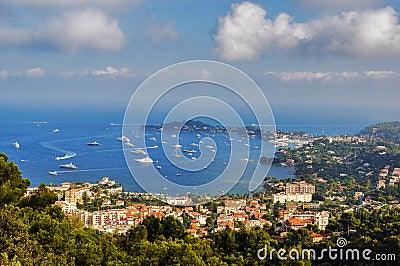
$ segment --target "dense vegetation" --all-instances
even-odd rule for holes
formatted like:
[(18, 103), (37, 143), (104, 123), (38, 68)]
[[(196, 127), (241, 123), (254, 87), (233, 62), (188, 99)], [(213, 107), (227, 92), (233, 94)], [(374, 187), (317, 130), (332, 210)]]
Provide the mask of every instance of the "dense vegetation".
[(359, 135), (363, 137), (386, 141), (389, 142), (393, 142), (399, 144), (400, 144), (400, 121), (395, 121), (393, 122), (384, 122), (372, 125), (367, 127), (360, 132)]
[[(0, 265), (272, 265), (330, 265), (334, 262), (326, 257), (324, 260), (279, 260), (275, 252), (272, 259), (261, 260), (257, 259), (257, 251), (266, 246), (270, 249), (296, 249), (300, 251), (307, 248), (313, 248), (320, 252), (323, 248), (336, 246), (336, 239), (342, 235), (348, 240), (347, 248), (371, 249), (374, 254), (394, 254), (400, 259), (400, 212), (398, 208), (390, 208), (386, 206), (381, 208), (365, 207), (356, 211), (344, 212), (340, 211), (340, 205), (331, 200), (326, 200), (323, 207), (331, 210), (331, 218), (326, 232), (330, 237), (318, 246), (312, 242), (311, 233), (320, 233), (314, 225), (288, 232), (283, 239), (275, 229), (281, 226), (274, 218), (279, 216), (280, 204), (275, 204), (269, 219), (274, 222), (272, 227), (262, 230), (241, 228), (239, 231), (228, 228), (217, 234), (211, 234), (205, 238), (198, 238), (185, 233), (185, 227), (180, 221), (170, 216), (159, 219), (150, 215), (139, 225), (130, 229), (126, 235), (104, 233), (86, 227), (79, 221), (66, 217), (59, 208), (53, 204), (58, 197), (43, 184), (28, 197), (23, 197), (30, 181), (23, 178), (21, 173), (13, 162), (9, 162), (6, 155), (0, 154)], [(399, 187), (391, 187), (390, 190), (380, 191), (373, 190), (374, 177), (367, 177), (364, 173), (371, 172), (377, 175), (381, 167), (389, 163), (392, 167), (400, 167), (400, 151), (397, 144), (381, 139), (373, 139), (363, 143), (341, 142), (331, 142), (326, 138), (321, 138), (300, 149), (289, 149), (278, 153), (277, 162), (283, 162), (291, 157), (296, 163), (296, 176), (313, 183), (317, 186), (316, 196), (319, 200), (324, 199), (326, 193), (351, 196), (354, 191), (361, 190), (383, 200), (399, 198)], [(337, 264), (356, 265), (396, 265), (395, 261), (385, 263), (374, 261), (338, 261)], [(377, 145), (386, 145), (387, 153), (383, 155), (373, 149)], [(317, 177), (323, 177), (327, 182), (315, 182)]]

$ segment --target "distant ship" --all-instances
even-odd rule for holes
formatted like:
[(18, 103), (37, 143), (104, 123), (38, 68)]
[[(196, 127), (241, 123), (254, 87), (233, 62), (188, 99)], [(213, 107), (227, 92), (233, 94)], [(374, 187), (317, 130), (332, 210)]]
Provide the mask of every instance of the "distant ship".
[(92, 142), (87, 143), (88, 146), (101, 146), (101, 144), (96, 141)]
[(117, 140), (125, 142), (130, 142), (130, 139), (129, 138), (125, 136), (120, 136), (122, 137), (118, 137)]
[(75, 169), (79, 168), (78, 167), (71, 163), (63, 165), (60, 165), (61, 168)]
[(136, 150), (132, 150), (131, 153), (138, 154), (146, 155), (147, 154), (144, 150), (140, 149), (134, 149)]
[(133, 146), (135, 145), (130, 142), (125, 142), (125, 146), (126, 145), (130, 147), (135, 147)]
[(20, 144), (16, 141), (12, 144), (16, 149), (19, 149), (20, 148)]
[(55, 171), (49, 171), (51, 172), (47, 172), (51, 175), (57, 176), (59, 174)]
[(178, 145), (174, 145), (170, 147), (172, 148), (182, 148), (182, 145), (176, 144)]
[(143, 163), (153, 163), (153, 160), (149, 157), (144, 157), (146, 158), (136, 159), (135, 160), (136, 162)]

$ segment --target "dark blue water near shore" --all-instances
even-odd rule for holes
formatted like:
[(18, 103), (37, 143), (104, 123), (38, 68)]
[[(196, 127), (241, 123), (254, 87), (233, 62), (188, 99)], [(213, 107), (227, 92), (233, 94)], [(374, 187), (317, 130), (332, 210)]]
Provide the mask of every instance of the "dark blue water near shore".
[[(36, 186), (43, 182), (57, 184), (64, 182), (96, 182), (104, 176), (108, 176), (124, 186), (129, 191), (141, 191), (140, 187), (135, 182), (125, 162), (122, 143), (116, 139), (121, 136), (121, 126), (113, 126), (108, 123), (62, 123), (51, 122), (43, 124), (31, 123), (0, 123), (0, 152), (5, 152), (9, 158), (17, 163), (24, 176), (31, 180), (31, 186)], [(363, 126), (330, 126), (324, 125), (326, 135), (356, 134)], [(272, 166), (268, 174), (280, 178), (293, 177), (293, 169), (288, 167)], [(276, 127), (285, 131), (294, 130), (302, 130), (312, 134), (321, 134), (320, 130), (323, 125), (303, 126), (288, 126)], [(217, 151), (224, 155), (216, 157), (212, 171), (217, 174), (224, 169), (225, 152), (223, 147)], [(161, 161), (157, 164), (162, 165), (162, 174), (173, 177), (177, 171), (174, 167), (169, 167), (165, 162)], [(182, 133), (180, 141), (185, 145), (193, 142), (194, 133)], [(72, 163), (78, 166), (78, 170), (61, 169), (60, 164)], [(232, 192), (247, 192), (247, 187), (239, 182)], [(89, 146), (85, 144), (95, 141), (99, 142), (102, 146)], [(17, 150), (11, 144), (17, 140), (21, 147)], [(162, 152), (162, 149), (155, 149), (150, 152), (156, 157), (158, 152)], [(74, 157), (62, 160), (56, 160), (56, 157), (62, 157), (66, 155)], [(222, 143), (222, 136), (214, 136), (217, 142)], [(52, 171), (57, 171), (59, 175), (53, 176), (48, 173)], [(184, 179), (183, 183), (192, 181)], [(156, 137), (158, 132), (153, 132)]]

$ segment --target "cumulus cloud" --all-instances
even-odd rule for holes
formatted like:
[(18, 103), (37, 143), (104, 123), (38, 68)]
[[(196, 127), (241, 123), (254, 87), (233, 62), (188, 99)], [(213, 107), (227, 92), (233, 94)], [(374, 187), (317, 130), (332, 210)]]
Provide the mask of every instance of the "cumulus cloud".
[(33, 68), (23, 71), (14, 73), (12, 76), (19, 77), (25, 77), (39, 79), (37, 78), (42, 78), (45, 76), (46, 72), (46, 71), (39, 67), (35, 67), (37, 68)]
[(159, 42), (165, 40), (170, 41), (178, 39), (179, 35), (179, 33), (175, 28), (174, 22), (170, 22), (166, 24), (158, 24), (154, 23), (150, 26), (148, 31), (148, 35), (153, 42)]
[(135, 76), (133, 72), (132, 72), (126, 67), (116, 68), (112, 66), (108, 66), (103, 70), (94, 70), (90, 73), (94, 76), (105, 77), (113, 78), (120, 77), (127, 77), (125, 78), (133, 77)]
[(101, 11), (94, 9), (87, 9), (74, 12), (67, 12), (58, 17), (53, 17), (43, 28), (41, 34), (43, 35), (42, 38), (62, 49), (69, 52), (75, 52), (81, 48), (86, 48), (100, 50), (108, 50), (115, 51), (120, 49), (123, 45), (125, 41), (125, 37), (121, 29), (119, 28), (118, 21), (109, 17)]
[(36, 29), (0, 28), (0, 44), (25, 45), (49, 45), (66, 52), (73, 53), (81, 49), (88, 49), (114, 51), (121, 49), (125, 41), (125, 37), (122, 31), (119, 27), (117, 20), (109, 17), (100, 10), (92, 9), (85, 9), (72, 12), (66, 12), (59, 16), (54, 17)]
[(302, 53), (344, 55), (358, 57), (400, 56), (400, 28), (397, 12), (391, 7), (359, 11), (343, 12), (338, 15), (326, 17), (302, 23), (295, 23), (287, 13), (280, 13), (274, 20), (266, 18), (267, 11), (258, 5), (247, 1), (242, 3), (231, 5), (232, 11), (224, 17), (219, 17), (218, 26), (214, 39), (217, 46), (215, 50), (222, 58), (230, 60), (249, 60), (257, 58), (267, 49), (273, 49), (298, 51)]
[(64, 78), (81, 78), (85, 77), (90, 76), (101, 78), (108, 78), (115, 79), (120, 77), (124, 78), (128, 78), (135, 77), (135, 75), (129, 68), (125, 67), (117, 68), (113, 66), (108, 66), (104, 69), (97, 69), (89, 71), (90, 70), (70, 70), (62, 72), (61, 75)]
[(291, 23), (292, 18), (288, 15), (283, 13), (278, 16), (275, 21), (265, 18), (267, 12), (260, 6), (247, 1), (239, 4), (231, 4), (232, 11), (225, 16), (218, 19), (218, 28), (214, 38), (217, 44), (216, 52), (226, 59), (232, 60), (247, 59), (254, 59), (258, 57), (264, 49), (274, 44), (283, 48), (288, 48), (296, 46), (300, 40), (308, 39), (310, 34), (304, 24)]
[(269, 71), (265, 73), (265, 76), (273, 77), (286, 82), (296, 81), (321, 82), (325, 82), (351, 80), (366, 80), (370, 79), (377, 80), (387, 80), (396, 78), (396, 79), (400, 78), (400, 72), (392, 71), (380, 71), (370, 70), (368, 71), (357, 72), (353, 71), (333, 72), (323, 72), (301, 71)]

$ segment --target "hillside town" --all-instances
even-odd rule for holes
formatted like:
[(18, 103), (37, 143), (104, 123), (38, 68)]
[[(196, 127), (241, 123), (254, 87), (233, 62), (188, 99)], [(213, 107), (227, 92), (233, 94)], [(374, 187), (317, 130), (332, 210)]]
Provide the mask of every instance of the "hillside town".
[[(187, 232), (195, 236), (204, 237), (211, 233), (218, 233), (228, 227), (235, 230), (242, 228), (257, 228), (261, 229), (275, 227), (275, 231), (283, 236), (292, 229), (297, 229), (311, 225), (315, 225), (323, 233), (329, 222), (329, 211), (304, 210), (304, 202), (314, 206), (319, 205), (311, 203), (315, 187), (304, 182), (287, 183), (284, 187), (280, 186), (284, 191), (267, 196), (263, 194), (252, 198), (232, 198), (226, 196), (209, 204), (200, 204), (193, 206), (184, 206), (191, 199), (187, 198), (182, 198), (167, 197), (170, 203), (180, 203), (181, 205), (172, 205), (161, 202), (154, 204), (147, 203), (155, 199), (151, 194), (132, 192), (124, 192), (122, 187), (106, 176), (96, 184), (85, 183), (79, 185), (68, 182), (63, 183), (59, 186), (47, 186), (51, 190), (56, 192), (59, 198), (55, 205), (60, 206), (65, 215), (80, 220), (88, 227), (107, 232), (123, 234), (127, 232), (130, 227), (139, 225), (146, 217), (152, 215), (159, 218), (166, 216), (172, 216), (184, 224)], [(86, 207), (98, 199), (102, 199), (96, 210), (86, 210)], [(314, 234), (313, 241), (318, 242), (323, 239), (322, 234)], [(129, 202), (128, 198), (140, 198), (144, 200), (140, 203)], [(275, 211), (279, 215), (275, 217), (271, 216)], [(30, 188), (28, 194), (36, 189)]]

